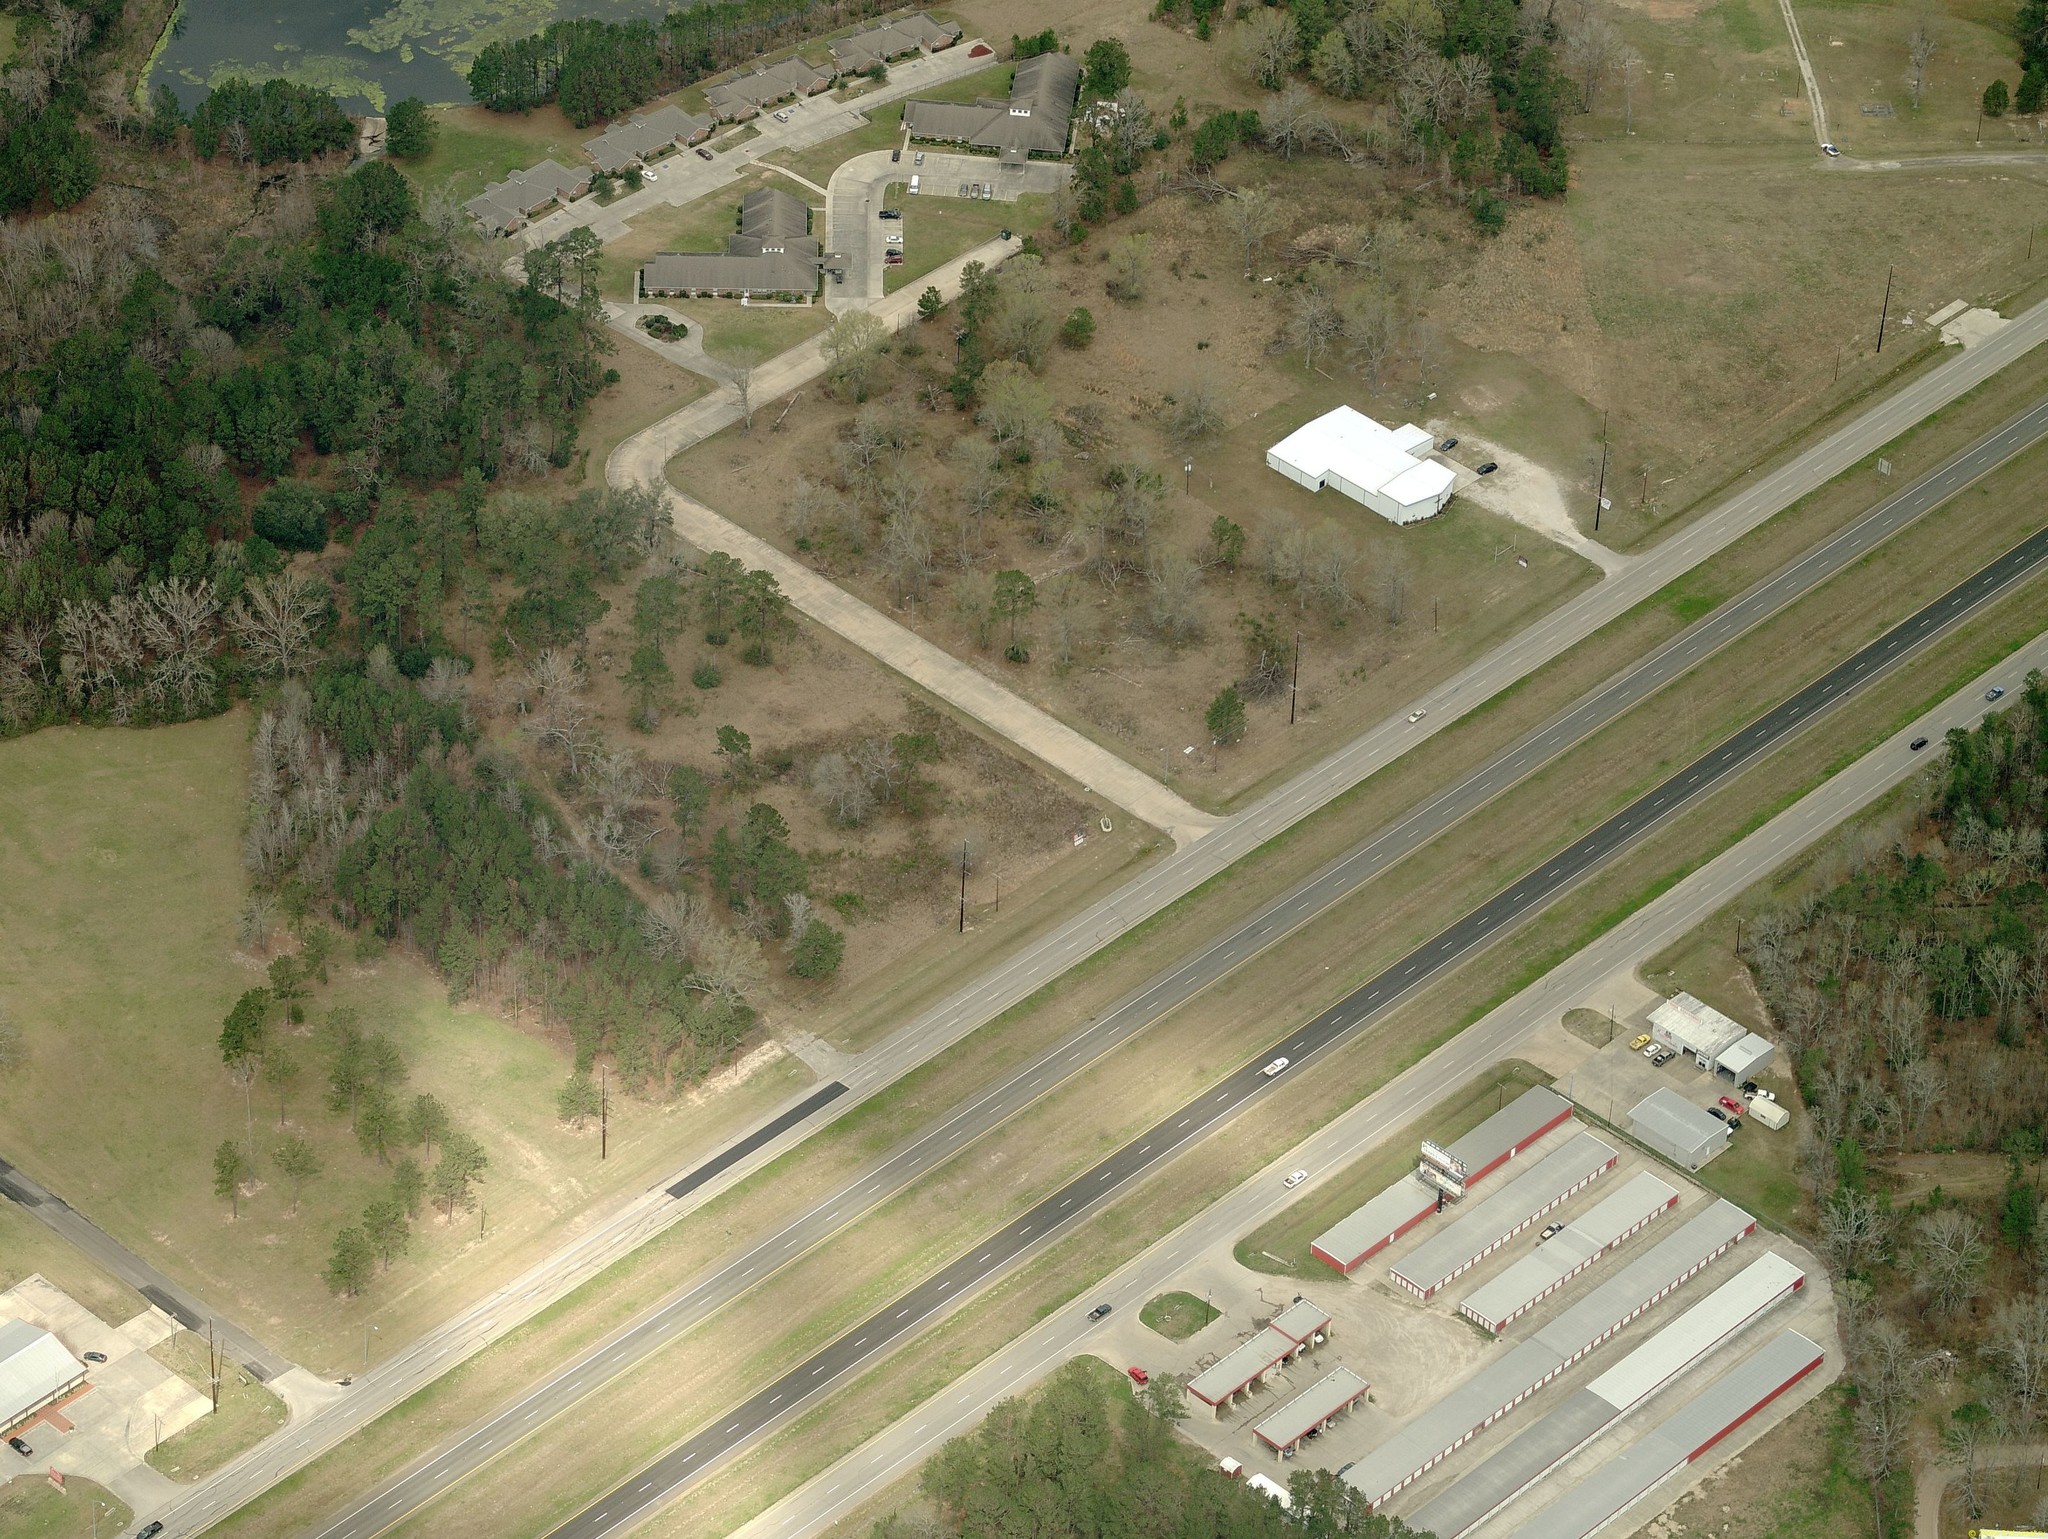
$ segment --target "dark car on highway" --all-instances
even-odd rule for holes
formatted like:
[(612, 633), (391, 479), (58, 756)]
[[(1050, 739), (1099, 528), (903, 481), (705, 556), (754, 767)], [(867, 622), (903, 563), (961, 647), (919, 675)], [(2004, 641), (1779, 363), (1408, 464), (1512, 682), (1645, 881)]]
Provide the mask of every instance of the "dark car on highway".
[(164, 1524), (160, 1521), (152, 1521), (137, 1532), (135, 1539), (156, 1539), (157, 1535), (161, 1534)]
[(1926, 736), (1914, 738), (1909, 745), (1910, 751), (1919, 751), (1927, 747), (1929, 740)]
[(1094, 1307), (1089, 1313), (1087, 1318), (1092, 1322), (1101, 1320), (1107, 1317), (1112, 1311), (1113, 1306), (1108, 1303), (1101, 1303)]

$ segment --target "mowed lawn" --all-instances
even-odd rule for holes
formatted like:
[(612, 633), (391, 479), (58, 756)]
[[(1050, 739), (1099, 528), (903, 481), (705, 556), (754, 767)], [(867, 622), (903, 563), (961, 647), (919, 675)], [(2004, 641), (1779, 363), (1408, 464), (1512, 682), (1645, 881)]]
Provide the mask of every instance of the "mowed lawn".
[[(244, 1136), (244, 1099), (222, 1071), (216, 1042), (224, 1014), (241, 992), (264, 982), (259, 961), (234, 954), (234, 921), (245, 891), (239, 856), (248, 716), (237, 711), (211, 721), (145, 731), (53, 729), (0, 746), (0, 996), (26, 1031), (28, 1064), (0, 1087), (0, 1154), (36, 1176), (147, 1259), (299, 1361), (325, 1374), (360, 1368), (367, 1326), (379, 1356), (558, 1243), (563, 1222), (611, 1190), (637, 1190), (681, 1157), (676, 1146), (713, 1132), (704, 1114), (667, 1117), (644, 1104), (614, 1099), (609, 1162), (600, 1167), (595, 1132), (573, 1133), (557, 1122), (553, 1100), (568, 1068), (564, 1050), (471, 1007), (450, 1008), (441, 984), (396, 949), (372, 966), (357, 966), (346, 937), (332, 983), (307, 1000), (309, 1023), (340, 1003), (397, 1041), (411, 1071), (402, 1095), (433, 1092), (489, 1153), (481, 1213), (422, 1214), (410, 1250), (358, 1300), (333, 1299), (319, 1277), (336, 1232), (386, 1187), (389, 1172), (357, 1147), (345, 1117), (326, 1110), (314, 1041), (295, 1042), (305, 1072), (290, 1104), (290, 1127), (314, 1142), (325, 1167), (296, 1216), (268, 1158), (280, 1135), (277, 1100), (259, 1085), (253, 1098), (260, 1187), (234, 1223), (212, 1191), (212, 1153), (221, 1140)], [(786, 1075), (768, 1072), (716, 1104), (719, 1121), (789, 1087)]]

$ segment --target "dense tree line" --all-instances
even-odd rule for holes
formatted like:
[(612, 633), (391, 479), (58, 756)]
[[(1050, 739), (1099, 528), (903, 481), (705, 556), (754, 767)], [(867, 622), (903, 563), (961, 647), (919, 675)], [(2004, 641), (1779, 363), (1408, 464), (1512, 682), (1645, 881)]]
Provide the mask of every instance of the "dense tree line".
[(236, 76), (216, 84), (191, 114), (193, 152), (205, 160), (224, 154), (238, 161), (267, 165), (288, 161), (305, 161), (352, 145), (356, 127), (327, 91), (274, 77), (257, 85)]
[(523, 112), (557, 99), (565, 115), (578, 126), (587, 126), (633, 108), (662, 90), (667, 74), (656, 28), (642, 19), (615, 24), (592, 17), (557, 22), (530, 36), (491, 44), (479, 52), (467, 77), (473, 99), (497, 112)]
[[(320, 622), (299, 591), (279, 591), (281, 547), (317, 549), (332, 531), (364, 530), (366, 570), (387, 546), (415, 547), (415, 516), (403, 485), (467, 476), (470, 509), (480, 506), (485, 479), (566, 462), (583, 405), (603, 385), (596, 332), (573, 309), (462, 262), (448, 238), (422, 223), (404, 178), (379, 161), (326, 185), (301, 234), (230, 240), (208, 280), (179, 290), (151, 263), (146, 224), (82, 233), (70, 244), (90, 274), (133, 273), (104, 303), (61, 314), (70, 331), (37, 329), (72, 285), (63, 258), (68, 237), (40, 227), (12, 236), (11, 261), (0, 264), (19, 348), (0, 425), (0, 728), (19, 730), (67, 714), (110, 720), (171, 719), (212, 708), (242, 671), (284, 672), (271, 654)], [(416, 610), (434, 600), (426, 561), (365, 599), (378, 617), (374, 639), (417, 640)], [(275, 479), (296, 468), (307, 474), (283, 480), (245, 512), (237, 478)]]
[(526, 37), (489, 45), (478, 54), (468, 78), (472, 99), (494, 110), (523, 112), (557, 99), (564, 113), (582, 127), (623, 113), (655, 96), (747, 62), (776, 47), (859, 22), (888, 9), (882, 0), (716, 0), (670, 12), (657, 27), (642, 21), (611, 23), (588, 19), (559, 22)]
[(0, 195), (0, 215), (30, 209), (42, 198), (59, 210), (78, 204), (99, 184), (100, 162), (92, 141), (78, 128), (78, 115), (87, 108), (91, 69), (96, 54), (106, 46), (124, 11), (120, 0), (85, 0), (75, 6), (54, 0), (49, 5), (16, 13), (15, 57), (0, 79)]
[[(1092, 1539), (1113, 1534), (1133, 1539), (1292, 1539), (1305, 1535), (1315, 1539), (1430, 1539), (1397, 1519), (1372, 1516), (1360, 1495), (1324, 1470), (1297, 1469), (1288, 1482), (1290, 1509), (1241, 1482), (1220, 1478), (1209, 1456), (1173, 1432), (1185, 1414), (1180, 1383), (1158, 1375), (1138, 1398), (1102, 1384), (1100, 1363), (1084, 1359), (1059, 1369), (1027, 1399), (1001, 1401), (975, 1430), (952, 1440), (928, 1463), (920, 1478), (921, 1493), (938, 1509), (941, 1532), (966, 1538), (1027, 1532), (1041, 1539)], [(914, 1529), (894, 1515), (876, 1524), (872, 1539), (904, 1539)]]

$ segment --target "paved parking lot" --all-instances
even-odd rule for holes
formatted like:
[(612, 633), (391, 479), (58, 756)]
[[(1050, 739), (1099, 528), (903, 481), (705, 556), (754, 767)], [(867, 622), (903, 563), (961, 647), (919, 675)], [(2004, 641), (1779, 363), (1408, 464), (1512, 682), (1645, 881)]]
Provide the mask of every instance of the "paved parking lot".
[(117, 1327), (108, 1325), (37, 1274), (0, 1293), (0, 1318), (19, 1318), (50, 1331), (76, 1356), (91, 1350), (106, 1355), (106, 1363), (89, 1363), (87, 1389), (60, 1406), (49, 1409), (18, 1432), (35, 1450), (29, 1461), (0, 1445), (0, 1474), (9, 1477), (53, 1469), (107, 1486), (135, 1511), (156, 1510), (176, 1496), (177, 1484), (145, 1463), (149, 1448), (209, 1414), (209, 1400), (149, 1351), (179, 1329), (169, 1317), (152, 1308)]

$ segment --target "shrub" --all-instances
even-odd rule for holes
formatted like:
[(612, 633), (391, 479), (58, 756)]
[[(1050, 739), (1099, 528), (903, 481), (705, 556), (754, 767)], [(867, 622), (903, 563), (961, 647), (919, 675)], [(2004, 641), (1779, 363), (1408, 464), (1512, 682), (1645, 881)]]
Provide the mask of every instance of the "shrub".
[(722, 683), (722, 672), (713, 660), (706, 658), (698, 661), (691, 674), (691, 681), (694, 686), (702, 690), (716, 689)]
[(1059, 335), (1061, 343), (1070, 349), (1084, 349), (1090, 345), (1095, 334), (1096, 324), (1089, 310), (1084, 307), (1075, 307), (1062, 326)]
[(795, 976), (815, 981), (827, 980), (836, 974), (843, 960), (844, 934), (815, 918), (806, 927), (794, 947), (790, 969)]
[(252, 532), (273, 545), (286, 550), (320, 551), (327, 542), (327, 519), (325, 499), (318, 487), (302, 480), (292, 479), (278, 482), (266, 491), (255, 505), (252, 515)]

